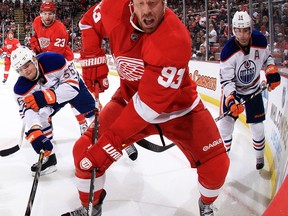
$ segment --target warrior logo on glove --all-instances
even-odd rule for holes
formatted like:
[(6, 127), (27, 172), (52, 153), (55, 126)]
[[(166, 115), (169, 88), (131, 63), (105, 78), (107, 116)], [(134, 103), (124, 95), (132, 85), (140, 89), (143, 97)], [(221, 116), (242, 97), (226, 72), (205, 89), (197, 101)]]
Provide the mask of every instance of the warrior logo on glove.
[(91, 161), (87, 158), (86, 157), (84, 158), (80, 161), (80, 166), (82, 170), (89, 170), (92, 166), (92, 165)]

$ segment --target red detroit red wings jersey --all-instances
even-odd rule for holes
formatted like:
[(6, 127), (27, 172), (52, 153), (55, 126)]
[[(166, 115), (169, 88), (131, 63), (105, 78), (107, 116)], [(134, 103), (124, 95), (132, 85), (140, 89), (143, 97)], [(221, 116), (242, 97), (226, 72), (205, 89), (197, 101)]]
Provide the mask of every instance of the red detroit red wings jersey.
[[(95, 46), (95, 40), (107, 36), (109, 40), (112, 52), (114, 55), (118, 73), (121, 79), (120, 85), (122, 97), (129, 103), (110, 129), (115, 132), (124, 140), (142, 129), (149, 123), (161, 123), (184, 115), (191, 111), (198, 103), (200, 100), (196, 91), (196, 84), (188, 77), (188, 65), (191, 55), (191, 49), (186, 48), (192, 46), (188, 31), (178, 18), (170, 9), (166, 8), (164, 19), (156, 31), (152, 34), (148, 34), (136, 31), (129, 22), (130, 16), (129, 6), (130, 0), (103, 0), (102, 3), (89, 9), (80, 22), (80, 26), (82, 33), (84, 50), (99, 52), (100, 48), (99, 44)], [(87, 26), (92, 26), (93, 31)], [(86, 34), (84, 29), (87, 29)]]
[(68, 61), (72, 61), (74, 59), (74, 55), (71, 49), (68, 45), (69, 36), (64, 25), (64, 24), (57, 20), (50, 26), (46, 28), (46, 27), (43, 26), (40, 15), (34, 19), (33, 23), (33, 27), (35, 31), (35, 35), (37, 38), (42, 52), (50, 51), (52, 52), (56, 52), (62, 54)]
[(9, 38), (6, 38), (4, 41), (4, 47), (2, 48), (4, 52), (7, 52), (7, 54), (11, 54), (12, 52), (13, 51), (18, 47), (20, 46), (20, 43), (18, 39), (17, 38), (13, 38), (11, 41)]

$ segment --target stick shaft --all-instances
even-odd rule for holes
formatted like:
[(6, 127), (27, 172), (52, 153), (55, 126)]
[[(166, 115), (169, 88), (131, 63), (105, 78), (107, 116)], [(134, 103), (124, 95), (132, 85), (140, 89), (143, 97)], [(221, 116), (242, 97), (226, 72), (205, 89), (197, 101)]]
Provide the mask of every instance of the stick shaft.
[(44, 157), (44, 150), (41, 150), (39, 155), (36, 173), (35, 174), (34, 179), (31, 190), (28, 202), (26, 209), (25, 216), (30, 216), (36, 193), (41, 171), (43, 159)]
[[(95, 111), (94, 128), (92, 140), (92, 145), (93, 145), (97, 142), (98, 138), (98, 134), (99, 116), (99, 85), (97, 82), (95, 85), (95, 95), (94, 93), (95, 99), (95, 106), (96, 110)], [(90, 184), (89, 194), (88, 209), (87, 214), (88, 212), (88, 216), (92, 216), (93, 208), (94, 190), (94, 184), (96, 176), (96, 168), (93, 168), (91, 173)]]

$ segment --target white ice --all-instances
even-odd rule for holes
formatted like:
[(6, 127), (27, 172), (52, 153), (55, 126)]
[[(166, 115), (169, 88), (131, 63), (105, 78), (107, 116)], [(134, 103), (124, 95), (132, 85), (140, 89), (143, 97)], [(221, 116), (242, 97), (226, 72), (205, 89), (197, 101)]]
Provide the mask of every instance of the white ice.
[[(162, 153), (154, 153), (136, 145), (140, 155), (136, 161), (131, 161), (126, 154), (107, 171), (107, 179), (105, 187), (107, 195), (103, 205), (103, 216), (184, 216), (199, 215), (198, 204), (199, 193), (197, 187), (197, 177), (196, 170), (190, 168), (188, 162), (176, 146)], [(234, 141), (230, 155), (231, 163), (226, 182), (218, 199), (214, 204), (214, 211), (216, 216), (244, 216), (261, 215), (270, 201), (271, 186), (268, 165), (260, 172), (255, 169), (255, 158), (249, 131), (243, 124), (237, 122), (234, 134)], [(75, 141), (80, 135), (78, 124), (69, 106), (65, 106), (53, 119), (55, 146), (55, 150), (58, 162), (57, 166), (58, 170), (54, 173), (40, 177), (31, 215), (36, 216), (58, 216), (65, 212), (73, 210), (80, 206), (74, 179), (74, 170), (72, 154), (72, 148)], [(5, 157), (0, 157), (0, 216), (19, 216), (24, 215), (27, 205), (33, 181), (29, 167), (38, 160), (38, 156), (24, 139), (20, 150), (12, 155)], [(20, 142), (20, 134), (22, 123), (18, 114), (18, 107), (13, 97), (13, 85), (17, 77), (16, 72), (12, 71), (6, 84), (0, 83), (0, 121), (1, 126), (0, 139), (0, 150), (13, 146)], [(108, 91), (100, 96), (100, 101), (105, 104), (119, 84), (119, 78), (109, 74), (110, 86)], [(215, 118), (218, 114), (218, 108), (206, 102), (205, 103)], [(161, 145), (158, 136), (152, 136), (149, 140)], [(3, 65), (0, 65), (0, 71), (3, 71)]]

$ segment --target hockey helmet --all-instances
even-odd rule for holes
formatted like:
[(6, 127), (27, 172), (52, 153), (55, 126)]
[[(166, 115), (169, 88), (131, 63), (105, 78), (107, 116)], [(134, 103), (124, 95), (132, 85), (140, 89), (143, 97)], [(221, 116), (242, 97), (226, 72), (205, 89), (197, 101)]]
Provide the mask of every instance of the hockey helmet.
[(237, 28), (250, 28), (250, 29), (252, 33), (252, 22), (251, 18), (247, 12), (245, 11), (237, 11), (234, 15), (232, 20), (233, 34), (235, 35), (234, 29)]
[(14, 32), (11, 30), (10, 29), (7, 33), (7, 35), (10, 34), (14, 35)]
[(56, 19), (56, 8), (55, 4), (51, 1), (45, 1), (41, 4), (40, 8), (40, 12), (41, 20), (44, 26), (47, 27), (51, 26), (54, 22)]
[(56, 11), (56, 4), (55, 6), (54, 2), (50, 1), (50, 2), (45, 1), (43, 2), (42, 3), (40, 7), (40, 11)]
[(34, 52), (27, 47), (23, 46), (21, 46), (11, 52), (11, 64), (14, 69), (19, 73), (20, 72), (19, 69), (25, 64), (30, 61), (34, 63), (33, 57), (34, 58), (36, 56)]

